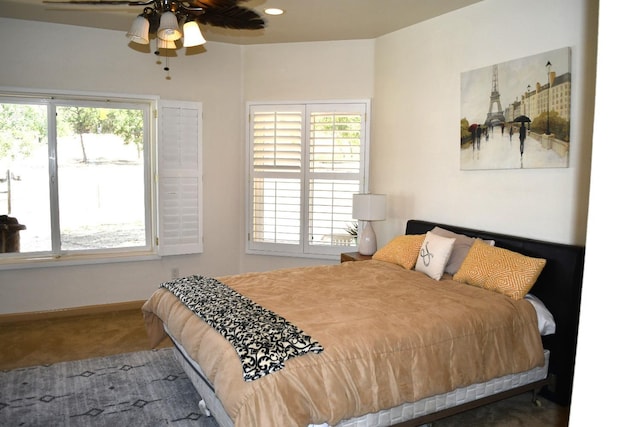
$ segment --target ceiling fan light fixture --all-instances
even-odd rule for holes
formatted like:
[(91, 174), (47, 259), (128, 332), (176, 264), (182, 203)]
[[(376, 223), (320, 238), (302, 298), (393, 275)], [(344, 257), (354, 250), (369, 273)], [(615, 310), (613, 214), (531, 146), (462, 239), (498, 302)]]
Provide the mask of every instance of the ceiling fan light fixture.
[(139, 15), (134, 20), (130, 29), (126, 35), (131, 41), (136, 43), (145, 45), (149, 44), (149, 29), (150, 23), (143, 15)]
[(157, 48), (160, 49), (177, 49), (176, 43), (173, 41), (164, 40), (160, 38), (157, 38)]
[[(153, 53), (157, 55), (164, 54), (167, 62), (164, 69), (168, 72), (168, 50), (176, 49), (183, 46), (187, 48), (203, 45), (206, 41), (198, 24), (207, 25), (238, 30), (261, 30), (265, 28), (266, 23), (259, 13), (249, 8), (237, 4), (243, 0), (91, 0), (45, 0), (44, 3), (60, 3), (98, 5), (108, 4), (113, 5), (143, 6), (143, 11), (134, 19), (129, 30), (126, 35), (130, 42), (149, 46), (150, 40), (149, 35), (155, 36), (156, 48)], [(190, 53), (201, 53), (197, 50)], [(283, 11), (275, 11), (277, 15)]]
[(170, 11), (166, 11), (161, 15), (160, 22), (157, 32), (158, 38), (168, 41), (175, 41), (181, 38), (182, 34), (178, 25), (178, 22), (175, 14)]
[(185, 23), (183, 27), (184, 37), (184, 47), (190, 47), (199, 46), (205, 44), (206, 42), (196, 21), (190, 21)]

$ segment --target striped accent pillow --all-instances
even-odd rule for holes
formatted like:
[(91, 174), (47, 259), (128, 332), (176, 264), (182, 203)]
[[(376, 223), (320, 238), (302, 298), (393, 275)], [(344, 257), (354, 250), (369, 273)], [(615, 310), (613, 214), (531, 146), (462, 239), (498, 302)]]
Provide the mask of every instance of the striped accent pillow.
[(534, 285), (546, 263), (546, 259), (529, 257), (506, 249), (488, 245), (480, 240), (476, 240), (471, 247), (459, 270), (452, 278), (457, 281), (501, 293), (517, 300), (522, 299)]

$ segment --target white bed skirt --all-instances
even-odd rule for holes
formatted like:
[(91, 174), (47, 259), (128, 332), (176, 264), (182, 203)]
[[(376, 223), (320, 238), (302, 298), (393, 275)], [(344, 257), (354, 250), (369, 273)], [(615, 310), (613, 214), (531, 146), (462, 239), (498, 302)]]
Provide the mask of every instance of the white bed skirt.
[[(544, 365), (521, 373), (508, 375), (454, 390), (450, 392), (425, 398), (412, 403), (408, 403), (389, 409), (382, 410), (378, 412), (340, 421), (335, 427), (385, 427), (451, 408), (542, 380), (547, 377), (549, 360), (549, 350), (544, 350), (545, 361)], [(212, 415), (221, 427), (234, 427), (233, 422), (216, 396), (210, 383), (197, 364), (186, 353), (179, 343), (172, 339), (175, 345), (174, 352), (177, 361), (184, 370), (198, 392), (202, 399), (200, 407), (208, 415)], [(329, 427), (328, 423), (319, 425), (311, 425), (308, 427)]]

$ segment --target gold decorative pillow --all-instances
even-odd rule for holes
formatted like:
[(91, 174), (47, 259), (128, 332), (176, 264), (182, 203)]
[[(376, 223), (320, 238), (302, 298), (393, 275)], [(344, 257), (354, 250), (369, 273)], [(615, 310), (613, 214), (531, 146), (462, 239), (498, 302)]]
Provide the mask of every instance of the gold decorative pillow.
[(457, 273), (453, 276), (454, 280), (501, 293), (517, 300), (522, 299), (534, 285), (546, 263), (546, 259), (529, 257), (509, 250), (488, 245), (480, 240), (476, 240), (473, 244)]
[(372, 259), (377, 260), (384, 261), (396, 264), (408, 269), (414, 268), (420, 249), (425, 238), (425, 234), (418, 235), (401, 235), (396, 237), (383, 247), (373, 254)]

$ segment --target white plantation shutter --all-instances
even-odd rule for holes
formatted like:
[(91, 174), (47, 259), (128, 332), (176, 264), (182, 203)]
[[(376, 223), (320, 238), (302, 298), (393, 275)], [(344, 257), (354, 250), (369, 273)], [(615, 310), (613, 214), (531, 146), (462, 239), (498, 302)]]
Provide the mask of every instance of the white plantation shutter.
[(158, 193), (159, 251), (160, 255), (171, 255), (197, 253), (203, 252), (202, 209), (202, 103), (191, 102), (161, 101), (159, 105), (158, 138)]
[(248, 139), (250, 185), (248, 199), (248, 251), (303, 255), (324, 255), (335, 254), (345, 250), (345, 246), (355, 246), (355, 240), (345, 231), (352, 223), (352, 194), (366, 190), (368, 133), (367, 113), (370, 105), (367, 101), (348, 103), (328, 103), (269, 105), (250, 104)]
[(352, 217), (352, 195), (359, 192), (364, 184), (364, 159), (366, 110), (364, 104), (324, 105), (310, 105), (307, 112), (307, 120), (309, 124), (308, 159), (308, 230), (307, 251), (316, 253), (335, 252), (335, 246), (339, 246), (340, 251), (344, 251), (344, 246), (355, 246), (356, 242), (344, 230), (354, 221)]
[(303, 106), (297, 105), (286, 106), (252, 107), (250, 113), (251, 150), (250, 154), (251, 182), (250, 198), (251, 210), (251, 234), (250, 247), (257, 249), (273, 249), (276, 244), (279, 250), (285, 252), (298, 251), (301, 246), (300, 229), (302, 222), (301, 202), (302, 198), (304, 113)]

